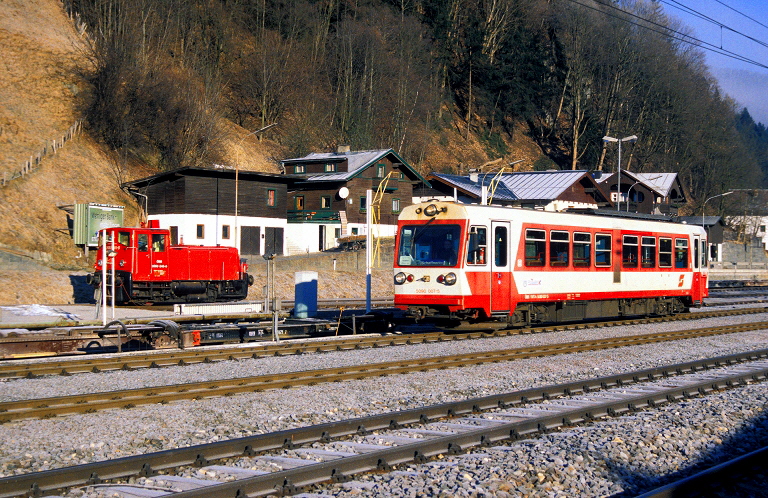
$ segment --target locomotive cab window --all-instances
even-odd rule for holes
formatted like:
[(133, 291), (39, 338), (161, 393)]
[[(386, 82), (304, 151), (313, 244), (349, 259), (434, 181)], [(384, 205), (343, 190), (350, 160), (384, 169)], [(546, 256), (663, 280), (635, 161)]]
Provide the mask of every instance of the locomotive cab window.
[(624, 267), (632, 268), (638, 266), (638, 237), (630, 235), (623, 235), (622, 254), (622, 263)]
[(544, 230), (528, 229), (527, 228), (525, 238), (525, 266), (532, 267), (539, 267), (544, 266), (545, 262), (546, 242), (546, 234)]
[(166, 236), (163, 234), (152, 234), (152, 250), (155, 252), (161, 252), (165, 251), (166, 242), (165, 240)]
[(138, 235), (138, 239), (137, 244), (139, 253), (140, 252), (147, 252), (149, 249), (149, 242), (148, 244), (149, 239), (148, 234), (144, 233), (142, 233)]
[(684, 239), (675, 239), (675, 268), (688, 268), (688, 240)]
[(403, 266), (456, 266), (458, 259), (458, 253), (461, 230), (459, 225), (409, 225), (403, 226), (399, 234), (398, 265)]
[(667, 268), (672, 267), (672, 239), (668, 238), (659, 238), (659, 267)]
[(576, 232), (573, 237), (573, 267), (590, 267), (591, 263), (591, 234)]
[(611, 234), (596, 234), (595, 239), (595, 265), (604, 267), (611, 265)]
[(655, 237), (642, 237), (641, 256), (641, 266), (644, 268), (654, 268), (656, 264), (656, 241)]
[(117, 242), (125, 246), (130, 246), (130, 232), (119, 232), (118, 234), (118, 238)]
[(483, 226), (470, 226), (469, 237), (467, 259), (467, 264), (480, 265), (485, 265), (486, 261), (487, 241), (487, 228)]
[(554, 267), (561, 267), (568, 266), (569, 262), (569, 254), (570, 238), (568, 232), (556, 231), (550, 231), (550, 265)]

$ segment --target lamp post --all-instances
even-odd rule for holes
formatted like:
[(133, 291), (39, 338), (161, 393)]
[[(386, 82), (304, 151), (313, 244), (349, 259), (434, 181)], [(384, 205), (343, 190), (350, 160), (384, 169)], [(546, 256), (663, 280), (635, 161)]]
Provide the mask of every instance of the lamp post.
[(620, 211), (621, 195), (621, 146), (622, 142), (631, 142), (633, 143), (637, 141), (638, 137), (633, 135), (619, 139), (612, 137), (606, 136), (602, 137), (604, 142), (618, 142), (618, 165), (617, 170), (618, 174), (617, 191), (617, 211)]
[(246, 138), (252, 135), (255, 135), (263, 132), (277, 125), (277, 123), (274, 123), (248, 133), (241, 138), (237, 145), (236, 151), (237, 151), (236, 163), (235, 186), (235, 205), (234, 228), (235, 246), (239, 253), (240, 249), (240, 239), (238, 221), (239, 201), (238, 203), (239, 187), (239, 175), (240, 153), (240, 146)]
[(712, 199), (729, 195), (735, 192), (733, 191), (730, 191), (710, 197), (705, 200), (702, 207), (702, 226), (706, 231), (705, 224), (705, 207), (707, 202)]
[(628, 189), (627, 196), (627, 201), (626, 212), (629, 212), (630, 197), (630, 193), (631, 191), (636, 185), (647, 181), (648, 182), (661, 178), (661, 176), (657, 176), (652, 178), (644, 180), (638, 180)]

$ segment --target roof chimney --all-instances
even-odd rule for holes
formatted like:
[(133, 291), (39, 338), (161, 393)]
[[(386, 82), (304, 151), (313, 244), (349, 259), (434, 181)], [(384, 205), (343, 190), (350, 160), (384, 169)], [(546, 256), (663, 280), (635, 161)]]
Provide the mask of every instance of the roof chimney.
[(337, 154), (340, 154), (349, 155), (351, 151), (351, 149), (350, 145), (339, 145), (337, 148)]

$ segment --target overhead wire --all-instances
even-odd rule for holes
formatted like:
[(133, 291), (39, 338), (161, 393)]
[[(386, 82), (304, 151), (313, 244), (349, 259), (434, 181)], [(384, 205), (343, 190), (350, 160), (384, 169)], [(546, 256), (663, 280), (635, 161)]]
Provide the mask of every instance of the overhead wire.
[(625, 15), (642, 21), (643, 23), (638, 22), (611, 13), (597, 8), (577, 0), (569, 0), (570, 2), (600, 13), (609, 17), (617, 19), (647, 30), (669, 37), (675, 40), (737, 60), (760, 67), (768, 69), (768, 65), (764, 64), (737, 53), (721, 48), (713, 44), (692, 36), (673, 29), (669, 27), (651, 20), (624, 10), (616, 6), (604, 3), (598, 0), (593, 0), (595, 4), (618, 11)]

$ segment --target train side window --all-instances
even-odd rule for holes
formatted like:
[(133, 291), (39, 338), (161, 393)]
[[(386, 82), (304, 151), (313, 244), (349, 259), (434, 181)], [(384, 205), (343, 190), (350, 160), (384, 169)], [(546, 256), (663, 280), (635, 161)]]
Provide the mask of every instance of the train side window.
[(539, 267), (544, 266), (545, 262), (546, 240), (546, 234), (544, 230), (528, 229), (527, 228), (525, 238), (525, 266), (530, 267)]
[(148, 239), (148, 234), (143, 233), (138, 235), (138, 240), (137, 244), (139, 253), (140, 252), (147, 252), (149, 249)]
[(708, 264), (707, 257), (707, 244), (706, 240), (701, 240), (701, 267), (703, 268), (707, 268)]
[(495, 266), (499, 267), (503, 267), (507, 266), (507, 248), (508, 244), (507, 239), (507, 228), (503, 226), (498, 226), (495, 228), (494, 239)]
[(595, 241), (595, 266), (611, 266), (611, 234), (596, 234)]
[(467, 256), (467, 264), (486, 265), (487, 238), (487, 228), (484, 226), (471, 226), (469, 234), (469, 246)]
[(642, 237), (641, 256), (641, 266), (644, 268), (654, 268), (656, 264), (656, 237)]
[(675, 268), (688, 268), (688, 239), (675, 239)]
[(573, 267), (589, 267), (591, 264), (591, 233), (585, 233), (575, 232), (573, 238)]
[(672, 267), (672, 239), (668, 238), (659, 238), (659, 267), (663, 267), (667, 268)]
[(694, 240), (693, 247), (694, 252), (693, 259), (694, 269), (699, 269), (700, 267), (699, 249), (699, 245)]
[(622, 266), (629, 268), (633, 268), (638, 266), (638, 242), (639, 240), (637, 236), (629, 235), (623, 235), (622, 254)]
[(130, 246), (130, 232), (119, 232), (117, 242), (125, 246)]
[(155, 252), (161, 252), (165, 251), (166, 242), (165, 240), (166, 236), (163, 234), (152, 234), (152, 250)]
[(568, 232), (554, 231), (550, 231), (550, 265), (563, 267), (569, 265), (569, 247), (570, 237)]

